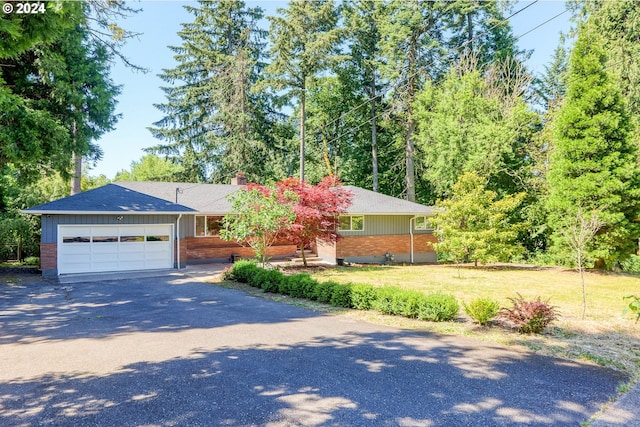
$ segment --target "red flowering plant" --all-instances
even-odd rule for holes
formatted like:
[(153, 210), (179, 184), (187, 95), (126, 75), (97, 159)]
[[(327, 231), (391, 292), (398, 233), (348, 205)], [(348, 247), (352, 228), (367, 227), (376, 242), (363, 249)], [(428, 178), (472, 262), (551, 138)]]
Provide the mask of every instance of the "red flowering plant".
[[(341, 186), (341, 182), (335, 176), (327, 176), (316, 185), (311, 185), (296, 178), (289, 178), (279, 182), (276, 185), (278, 196), (283, 203), (293, 203), (293, 211), (296, 217), (289, 226), (282, 229), (279, 237), (287, 240), (299, 247), (302, 253), (304, 265), (307, 265), (304, 249), (314, 244), (318, 240), (325, 243), (335, 243), (340, 237), (338, 230), (339, 215), (344, 214), (350, 205), (353, 197), (352, 193)], [(296, 194), (293, 199), (290, 194)]]

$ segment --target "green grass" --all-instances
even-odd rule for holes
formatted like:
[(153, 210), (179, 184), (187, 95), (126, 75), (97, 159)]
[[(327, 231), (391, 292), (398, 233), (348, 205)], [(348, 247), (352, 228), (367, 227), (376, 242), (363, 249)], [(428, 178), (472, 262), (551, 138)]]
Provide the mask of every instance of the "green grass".
[[(561, 315), (566, 319), (580, 318), (582, 309), (581, 286), (579, 276), (575, 271), (558, 268), (515, 266), (486, 267), (477, 269), (464, 267), (460, 269), (460, 277), (457, 268), (446, 266), (396, 266), (392, 267), (340, 267), (324, 270), (314, 274), (315, 279), (342, 282), (368, 283), (377, 286), (395, 286), (427, 292), (439, 291), (452, 294), (461, 301), (468, 302), (481, 297), (490, 297), (505, 305), (509, 303), (508, 298), (520, 293), (526, 298), (534, 298), (540, 296), (559, 308)], [(635, 293), (640, 294), (640, 277), (609, 273), (595, 273), (587, 272), (586, 277), (587, 309), (586, 316), (587, 320), (603, 320), (622, 319), (625, 306), (623, 296)]]

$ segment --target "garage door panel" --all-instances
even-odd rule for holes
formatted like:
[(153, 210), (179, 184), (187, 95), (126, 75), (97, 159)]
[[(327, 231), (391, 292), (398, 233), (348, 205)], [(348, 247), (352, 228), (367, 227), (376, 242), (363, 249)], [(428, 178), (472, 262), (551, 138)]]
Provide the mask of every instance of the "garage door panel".
[(58, 231), (58, 274), (95, 272), (137, 270), (167, 268), (173, 268), (172, 256), (173, 252), (172, 225), (166, 224), (149, 226), (122, 226), (88, 225), (76, 226), (60, 225)]

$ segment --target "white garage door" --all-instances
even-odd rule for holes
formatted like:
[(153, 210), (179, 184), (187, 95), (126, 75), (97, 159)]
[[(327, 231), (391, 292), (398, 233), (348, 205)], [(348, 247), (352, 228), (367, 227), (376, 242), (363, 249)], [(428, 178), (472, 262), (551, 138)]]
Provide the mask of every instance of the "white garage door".
[(166, 225), (126, 226), (93, 225), (73, 226), (62, 225), (58, 226), (58, 274), (135, 270), (173, 268), (172, 233), (173, 228), (171, 224)]

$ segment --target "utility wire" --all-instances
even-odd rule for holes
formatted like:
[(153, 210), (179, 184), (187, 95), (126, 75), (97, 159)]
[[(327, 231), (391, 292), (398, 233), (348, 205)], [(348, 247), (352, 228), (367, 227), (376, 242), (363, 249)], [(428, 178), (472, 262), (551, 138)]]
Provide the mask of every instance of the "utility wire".
[[(452, 49), (452, 51), (460, 51), (469, 44), (487, 34), (497, 27), (507, 22), (512, 18), (540, 1), (541, 0), (535, 0), (535, 1), (516, 11), (507, 17), (499, 21), (483, 32), (478, 34), (462, 43), (462, 44)], [(392, 90), (397, 90), (404, 84), (400, 83), (384, 90), (375, 96), (370, 98), (354, 107), (341, 115), (341, 117), (355, 112), (362, 107), (367, 105), (372, 101), (382, 97)], [(435, 59), (429, 63), (420, 67), (413, 73), (406, 78), (415, 77), (424, 69), (434, 65)], [(331, 126), (341, 119), (337, 118), (324, 126)], [(515, 40), (519, 40), (518, 36)], [(556, 18), (557, 16), (551, 19), (551, 20)]]
[[(351, 133), (353, 129), (358, 129), (365, 125), (370, 124), (372, 120), (382, 118), (383, 115), (390, 111), (381, 111), (374, 116), (365, 120), (354, 128), (352, 127), (349, 132), (344, 132), (331, 140), (327, 141), (327, 145), (332, 144)], [(514, 38), (516, 41), (528, 34), (547, 24), (570, 10), (566, 9), (564, 11), (558, 14), (533, 28), (525, 32)], [(537, 2), (538, 0), (521, 9), (504, 20), (495, 25), (498, 25), (499, 25)], [(349, 114), (355, 111), (363, 105), (366, 105), (370, 100), (376, 98), (370, 98), (368, 101), (355, 107), (344, 114), (345, 115)], [(457, 48), (458, 49), (462, 48), (467, 43), (472, 41), (472, 38)], [(335, 119), (326, 126), (332, 125), (340, 119)], [(485, 34), (496, 26), (494, 26), (490, 29), (479, 35), (477, 37)], [(398, 90), (404, 85), (400, 85), (394, 89)], [(387, 91), (378, 96), (385, 95)]]

